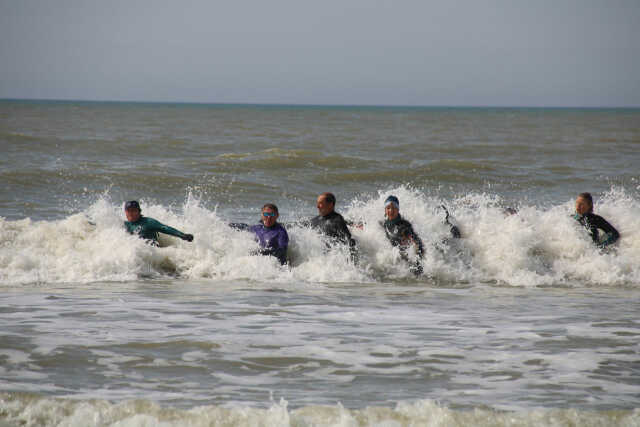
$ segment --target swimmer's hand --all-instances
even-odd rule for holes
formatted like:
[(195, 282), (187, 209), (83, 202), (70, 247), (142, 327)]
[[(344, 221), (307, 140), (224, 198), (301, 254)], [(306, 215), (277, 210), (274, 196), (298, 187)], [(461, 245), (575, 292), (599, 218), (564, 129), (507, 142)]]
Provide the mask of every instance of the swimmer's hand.
[(186, 234), (181, 238), (184, 240), (190, 242), (192, 242), (194, 237), (192, 234)]

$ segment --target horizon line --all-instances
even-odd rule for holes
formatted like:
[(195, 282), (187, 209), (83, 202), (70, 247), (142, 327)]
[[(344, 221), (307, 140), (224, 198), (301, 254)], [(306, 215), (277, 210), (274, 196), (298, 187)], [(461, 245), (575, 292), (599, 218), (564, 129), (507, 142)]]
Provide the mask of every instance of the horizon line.
[(119, 103), (142, 104), (171, 104), (223, 106), (262, 106), (267, 107), (271, 106), (276, 107), (331, 107), (354, 108), (430, 108), (435, 109), (440, 108), (444, 109), (448, 108), (455, 109), (473, 108), (482, 109), (490, 108), (505, 109), (640, 109), (640, 105), (636, 106), (583, 106), (561, 105), (520, 105), (490, 104), (482, 105), (478, 104), (472, 105), (456, 105), (452, 104), (448, 105), (390, 104), (344, 104), (322, 103), (318, 104), (308, 103), (253, 102), (215, 102), (193, 101), (160, 101), (130, 100), (89, 99), (55, 98), (0, 98), (0, 102), (12, 101), (41, 102), (58, 102), (62, 103), (66, 102), (71, 103), (75, 102), (92, 103)]

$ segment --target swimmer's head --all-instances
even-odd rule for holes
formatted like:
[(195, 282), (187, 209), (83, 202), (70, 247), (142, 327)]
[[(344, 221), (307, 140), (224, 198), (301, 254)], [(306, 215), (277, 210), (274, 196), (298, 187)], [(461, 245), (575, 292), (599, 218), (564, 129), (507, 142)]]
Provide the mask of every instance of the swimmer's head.
[(132, 222), (136, 222), (140, 218), (141, 214), (141, 209), (139, 203), (134, 200), (132, 201), (127, 201), (124, 206), (125, 216), (126, 214), (127, 221)]
[(576, 212), (580, 215), (582, 215), (593, 212), (593, 200), (591, 194), (587, 192), (579, 194), (575, 202)]
[(317, 206), (318, 212), (320, 216), (325, 216), (333, 212), (335, 208), (336, 199), (334, 195), (330, 192), (326, 192), (319, 195), (317, 199)]
[(261, 220), (265, 227), (271, 227), (275, 225), (277, 221), (279, 215), (277, 206), (275, 204), (267, 203), (262, 207), (261, 216)]
[(399, 214), (399, 199), (395, 196), (391, 195), (384, 201), (385, 211), (385, 216), (390, 220), (394, 220)]

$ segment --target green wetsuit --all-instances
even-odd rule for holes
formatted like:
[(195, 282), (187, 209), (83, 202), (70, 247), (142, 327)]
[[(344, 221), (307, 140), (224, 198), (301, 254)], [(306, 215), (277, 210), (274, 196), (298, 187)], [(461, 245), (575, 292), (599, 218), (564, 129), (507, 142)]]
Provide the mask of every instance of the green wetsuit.
[(124, 225), (127, 231), (131, 234), (136, 234), (141, 238), (152, 241), (156, 245), (158, 242), (158, 233), (162, 233), (167, 234), (181, 238), (185, 238), (185, 234), (176, 229), (161, 223), (153, 218), (145, 217), (141, 215), (137, 221), (133, 222), (125, 221)]

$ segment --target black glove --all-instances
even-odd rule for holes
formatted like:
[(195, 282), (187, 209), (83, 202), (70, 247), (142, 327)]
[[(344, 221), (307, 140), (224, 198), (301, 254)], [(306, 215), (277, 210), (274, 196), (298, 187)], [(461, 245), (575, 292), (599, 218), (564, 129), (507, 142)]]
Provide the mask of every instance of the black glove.
[(187, 242), (192, 242), (194, 237), (192, 234), (183, 234), (185, 235), (181, 238), (184, 240), (189, 241)]

